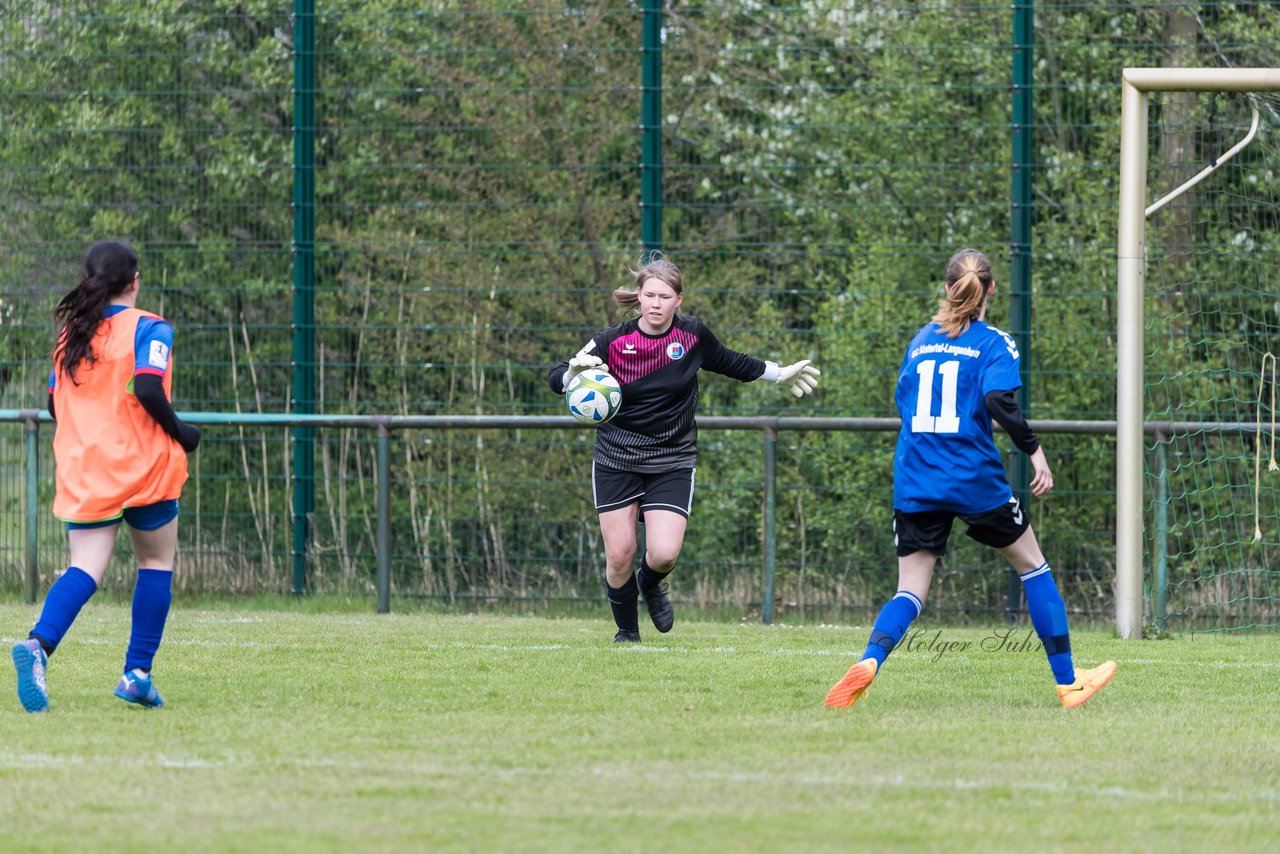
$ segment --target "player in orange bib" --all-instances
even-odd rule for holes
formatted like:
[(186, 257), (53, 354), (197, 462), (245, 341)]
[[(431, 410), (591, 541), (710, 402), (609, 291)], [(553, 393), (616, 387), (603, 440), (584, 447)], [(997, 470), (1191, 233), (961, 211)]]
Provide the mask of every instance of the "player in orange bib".
[(62, 328), (53, 355), (48, 406), (57, 423), (53, 444), (56, 464), (56, 492), (52, 513), (67, 524), (71, 564), (50, 589), (35, 628), (12, 649), (19, 699), (27, 712), (48, 711), (46, 664), (80, 611), (102, 582), (121, 519), (129, 526), (138, 572), (132, 606), (132, 628), (123, 674), (114, 692), (120, 699), (149, 708), (164, 705), (151, 679), (152, 661), (160, 643), (171, 600), (171, 581), (177, 542), (178, 499), (187, 477), (187, 455), (200, 444), (199, 429), (178, 419), (170, 402), (173, 330), (161, 317), (135, 308), (141, 279), (137, 255), (127, 243), (103, 240), (88, 249), (81, 283), (59, 301), (54, 316)]

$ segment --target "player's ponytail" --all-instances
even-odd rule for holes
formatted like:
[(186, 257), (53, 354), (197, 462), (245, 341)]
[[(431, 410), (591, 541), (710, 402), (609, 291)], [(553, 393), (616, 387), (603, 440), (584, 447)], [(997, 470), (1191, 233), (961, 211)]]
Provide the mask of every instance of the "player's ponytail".
[(938, 323), (949, 338), (955, 338), (967, 331), (971, 321), (979, 317), (993, 279), (990, 263), (984, 254), (976, 250), (962, 250), (954, 255), (949, 262), (946, 271), (946, 293), (939, 303), (938, 311), (931, 319)]
[(104, 317), (106, 307), (112, 298), (120, 295), (135, 279), (138, 267), (137, 255), (127, 243), (116, 241), (102, 241), (90, 247), (84, 259), (84, 274), (78, 285), (58, 302), (53, 315), (61, 330), (53, 355), (56, 370), (77, 384), (76, 371), (85, 361), (91, 365), (97, 360), (92, 348), (92, 341)]
[(653, 252), (638, 269), (630, 271), (634, 278), (634, 286), (630, 288), (619, 288), (613, 292), (614, 303), (619, 306), (619, 313), (625, 316), (639, 314), (639, 291), (644, 282), (655, 277), (670, 286), (676, 294), (683, 294), (682, 274), (675, 264), (661, 257), (660, 253)]

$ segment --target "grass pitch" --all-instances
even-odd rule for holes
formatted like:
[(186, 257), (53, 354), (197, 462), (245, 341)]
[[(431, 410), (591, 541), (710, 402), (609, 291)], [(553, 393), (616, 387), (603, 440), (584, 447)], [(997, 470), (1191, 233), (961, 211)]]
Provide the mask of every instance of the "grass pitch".
[[(1060, 709), (1042, 652), (1018, 647), (1026, 628), (1001, 641), (992, 630), (928, 628), (893, 655), (864, 700), (845, 712), (823, 708), (825, 692), (861, 652), (867, 627), (773, 627), (681, 622), (665, 637), (642, 625), (645, 644), (614, 646), (608, 617), (586, 620), (477, 616), (329, 614), (175, 607), (154, 675), (167, 707), (139, 710), (112, 697), (128, 633), (128, 608), (92, 603), (50, 664), (51, 713), (27, 716), (17, 702), (7, 654), (0, 675), (0, 850), (364, 851), (832, 851), (852, 848), (953, 850), (1262, 849), (1275, 844), (1280, 800), (1280, 727), (1275, 710), (1280, 641), (1276, 635), (1199, 637), (1124, 643), (1099, 632), (1073, 634), (1077, 661), (1090, 666), (1110, 656), (1120, 663), (1114, 681), (1080, 710)], [(34, 607), (0, 605), (6, 651), (35, 619)]]

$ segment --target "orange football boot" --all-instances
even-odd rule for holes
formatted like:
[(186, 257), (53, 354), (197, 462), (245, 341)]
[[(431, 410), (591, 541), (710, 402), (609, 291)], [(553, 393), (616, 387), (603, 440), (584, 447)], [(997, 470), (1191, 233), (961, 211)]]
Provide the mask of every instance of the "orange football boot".
[(873, 658), (866, 658), (851, 666), (844, 676), (830, 689), (825, 699), (825, 706), (833, 708), (845, 708), (850, 707), (863, 696), (878, 671), (877, 661)]
[(1109, 682), (1116, 672), (1117, 666), (1114, 661), (1109, 660), (1092, 669), (1075, 668), (1075, 682), (1070, 685), (1057, 685), (1057, 691), (1060, 700), (1064, 708), (1074, 708), (1084, 703)]

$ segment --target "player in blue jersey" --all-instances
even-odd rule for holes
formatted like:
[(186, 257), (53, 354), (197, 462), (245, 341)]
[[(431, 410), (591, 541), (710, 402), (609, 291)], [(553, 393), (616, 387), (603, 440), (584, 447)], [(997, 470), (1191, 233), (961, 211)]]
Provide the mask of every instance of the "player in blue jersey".
[(902, 420), (894, 466), (894, 531), (899, 563), (898, 591), (878, 614), (863, 657), (828, 691), (826, 706), (848, 708), (862, 696), (885, 660), (923, 608), (938, 557), (944, 555), (954, 518), (966, 522), (968, 536), (1001, 552), (1023, 581), (1031, 621), (1046, 652), (1063, 707), (1079, 706), (1110, 680), (1117, 666), (1110, 660), (1093, 669), (1074, 668), (1065, 606), (1032, 530), (1027, 511), (1013, 494), (991, 432), (993, 419), (1003, 427), (1018, 448), (1029, 455), (1034, 472), (1030, 485), (1033, 495), (1041, 496), (1053, 489), (1053, 476), (1039, 441), (1020, 411), (1013, 394), (1021, 385), (1018, 368), (1019, 353), (1011, 336), (983, 321), (995, 284), (988, 259), (977, 250), (963, 250), (952, 257), (946, 270), (945, 293), (931, 322), (917, 333), (907, 348), (897, 384), (896, 403)]
[[(697, 452), (695, 415), (700, 368), (747, 382), (764, 379), (785, 385), (799, 398), (815, 389), (819, 372), (807, 359), (784, 367), (725, 348), (707, 326), (694, 317), (678, 314), (684, 295), (682, 274), (672, 262), (656, 257), (635, 272), (635, 287), (615, 290), (614, 300), (622, 311), (639, 315), (598, 333), (574, 357), (550, 369), (549, 386), (559, 395), (574, 376), (586, 369), (604, 366), (621, 384), (623, 405), (615, 417), (597, 428), (592, 470), (593, 495), (605, 548), (607, 593), (617, 628), (615, 642), (639, 642), (638, 597), (643, 597), (657, 631), (670, 632), (675, 618), (664, 580), (674, 566), (681, 550), (692, 503)], [(642, 517), (646, 529), (645, 548), (638, 571), (632, 568), (637, 550), (636, 525)]]

